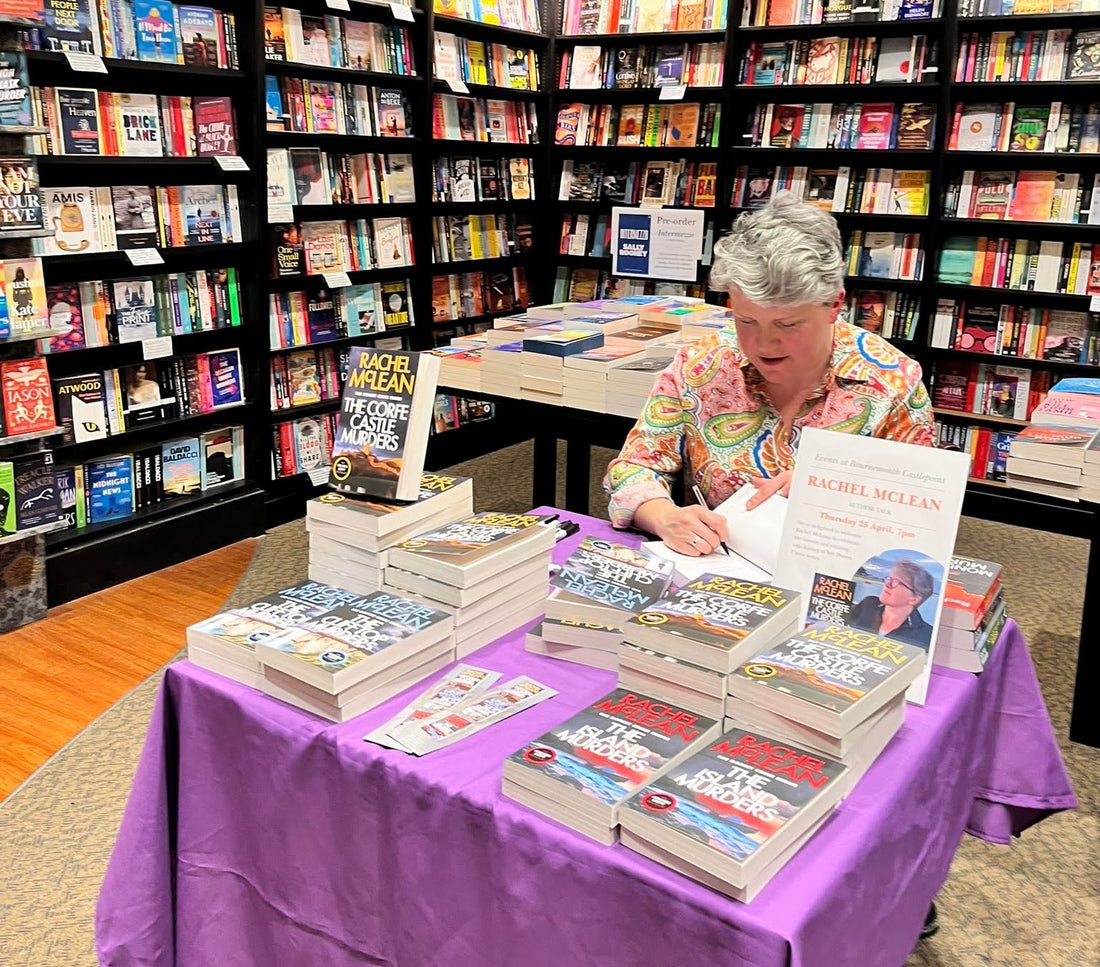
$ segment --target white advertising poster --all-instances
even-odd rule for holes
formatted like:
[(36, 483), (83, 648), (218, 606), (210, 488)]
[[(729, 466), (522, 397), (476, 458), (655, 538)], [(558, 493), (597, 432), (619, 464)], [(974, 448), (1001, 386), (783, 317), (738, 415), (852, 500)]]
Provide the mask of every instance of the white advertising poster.
[(802, 592), (805, 621), (844, 624), (922, 647), (929, 653), (923, 672), (907, 691), (907, 700), (924, 705), (941, 611), (970, 464), (970, 455), (812, 428), (802, 430), (774, 579), (778, 586)]
[(697, 281), (698, 265), (703, 253), (704, 213), (699, 210), (677, 209), (648, 209), (616, 207), (612, 211), (612, 275), (637, 276), (668, 280)]

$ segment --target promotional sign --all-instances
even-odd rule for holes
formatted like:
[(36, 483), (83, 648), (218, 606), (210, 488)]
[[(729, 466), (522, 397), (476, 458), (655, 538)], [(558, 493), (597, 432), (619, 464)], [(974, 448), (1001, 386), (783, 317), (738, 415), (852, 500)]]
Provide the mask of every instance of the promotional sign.
[(612, 211), (612, 275), (637, 276), (668, 280), (697, 281), (698, 265), (703, 252), (704, 213), (698, 210), (676, 209), (640, 209), (615, 207)]
[(923, 670), (907, 691), (908, 701), (924, 704), (944, 595), (970, 463), (970, 455), (819, 429), (802, 429), (774, 579), (777, 585), (801, 592), (806, 622), (847, 625), (924, 648), (929, 655)]

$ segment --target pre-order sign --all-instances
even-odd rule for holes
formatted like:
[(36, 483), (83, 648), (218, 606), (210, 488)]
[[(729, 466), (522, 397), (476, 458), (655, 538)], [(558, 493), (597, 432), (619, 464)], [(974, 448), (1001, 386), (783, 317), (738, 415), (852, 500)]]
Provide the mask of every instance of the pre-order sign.
[(703, 249), (704, 215), (703, 211), (684, 209), (654, 209), (615, 207), (612, 212), (612, 275), (637, 276), (667, 280), (696, 282)]

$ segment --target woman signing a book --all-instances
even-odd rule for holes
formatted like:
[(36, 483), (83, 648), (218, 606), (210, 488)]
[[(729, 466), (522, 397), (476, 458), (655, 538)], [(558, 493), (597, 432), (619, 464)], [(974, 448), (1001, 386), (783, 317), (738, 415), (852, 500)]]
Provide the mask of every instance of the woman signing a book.
[[(829, 213), (781, 191), (762, 209), (740, 214), (730, 233), (715, 243), (710, 288), (728, 291), (733, 326), (681, 348), (670, 366), (659, 375), (642, 413), (605, 477), (611, 521), (618, 528), (633, 526), (657, 535), (675, 552), (694, 556), (712, 553), (728, 536), (724, 518), (710, 510), (750, 481), (758, 489), (746, 506), (751, 509), (775, 493), (788, 493), (800, 432), (806, 425), (927, 446), (932, 444), (933, 415), (919, 365), (876, 334), (854, 327), (843, 319), (845, 258), (837, 223)], [(708, 504), (679, 507), (670, 499), (671, 484), (683, 470), (687, 492), (697, 485)]]

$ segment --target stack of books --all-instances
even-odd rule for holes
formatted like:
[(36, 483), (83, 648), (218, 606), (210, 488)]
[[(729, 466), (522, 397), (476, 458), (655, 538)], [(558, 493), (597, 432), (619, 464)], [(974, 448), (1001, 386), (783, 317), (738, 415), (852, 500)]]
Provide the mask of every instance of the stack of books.
[(390, 548), (425, 530), (471, 514), (473, 505), (472, 478), (423, 473), (419, 498), (410, 503), (377, 499), (371, 500), (333, 492), (322, 495), (307, 502), (306, 523), (309, 541), (309, 577), (346, 588), (362, 594), (380, 590)]
[(717, 717), (723, 714), (731, 674), (738, 666), (794, 632), (800, 616), (800, 594), (791, 591), (733, 577), (707, 573), (667, 593), (624, 623), (619, 653), (619, 681), (623, 686), (636, 688), (663, 699)]
[(619, 808), (622, 844), (739, 901), (748, 902), (793, 856), (831, 814), (844, 794), (847, 766), (769, 734), (733, 727), (718, 739), (693, 753), (681, 764), (647, 783)]
[(611, 369), (643, 357), (644, 350), (634, 346), (605, 346), (565, 358), (563, 365), (562, 394), (566, 406), (596, 412), (604, 412), (607, 400), (608, 373)]
[(617, 841), (620, 806), (638, 789), (676, 766), (694, 751), (710, 743), (719, 733), (718, 721), (640, 693), (620, 688), (604, 696), (510, 755), (503, 764), (502, 794), (607, 846)]
[(339, 606), (357, 603), (361, 596), (345, 589), (314, 581), (304, 581), (263, 596), (245, 605), (221, 613), (189, 627), (186, 633), (188, 658), (196, 665), (253, 687), (260, 687), (262, 676), (260, 663), (256, 653), (258, 643), (299, 622)]
[(819, 622), (789, 636), (735, 668), (729, 678), (729, 693), (726, 700), (726, 726), (761, 730), (780, 739), (796, 743), (847, 765), (844, 795), (855, 784), (901, 726), (904, 717), (905, 689), (917, 678), (927, 659), (922, 648), (842, 625)]
[(450, 663), (454, 657), (454, 623), (451, 615), (414, 599), (379, 591), (303, 619), (257, 643), (256, 654), (263, 672), (259, 687), (267, 694), (332, 721), (343, 722), (370, 709)]
[(676, 352), (675, 347), (661, 346), (649, 348), (643, 358), (628, 361), (607, 371), (606, 413), (636, 418), (645, 406), (656, 378), (672, 361)]
[(1008, 483), (1015, 488), (1076, 501), (1100, 499), (1100, 378), (1076, 377), (1059, 380), (1032, 413), (1032, 423), (1020, 431), (1011, 441), (1006, 466)]
[[(596, 667), (617, 669), (619, 645), (623, 637), (622, 626), (629, 618), (657, 602), (669, 587), (673, 574), (673, 563), (648, 557), (634, 548), (600, 538), (587, 537), (550, 579), (550, 592), (538, 640), (528, 638), (526, 650)], [(643, 687), (624, 682), (629, 687)]]
[(550, 556), (557, 537), (556, 515), (517, 514), (485, 512), (468, 516), (408, 539), (389, 550), (389, 563), (384, 572), (384, 588), (410, 594), (453, 615), (457, 658), (462, 657), (542, 614), (545, 607)]
[(981, 672), (1003, 629), (1007, 615), (1001, 580), (1002, 568), (1000, 564), (956, 555), (952, 560), (941, 615), (934, 654), (935, 664), (970, 672)]
[(439, 384), (450, 388), (472, 392), (480, 392), (482, 387), (481, 372), (481, 348), (464, 344), (460, 345), (458, 340), (453, 340), (451, 345), (439, 347), (430, 351), (432, 355), (439, 357), (440, 361)]
[(501, 344), (493, 344), (491, 340), (481, 354), (481, 384), (484, 391), (499, 396), (517, 399), (521, 398), (521, 360), (523, 348), (521, 337), (514, 341)]
[(577, 328), (563, 328), (556, 331), (530, 330), (522, 336), (522, 352), (520, 358), (520, 385), (522, 398), (558, 405), (562, 404), (564, 359), (588, 350), (602, 347), (604, 338), (601, 332)]

